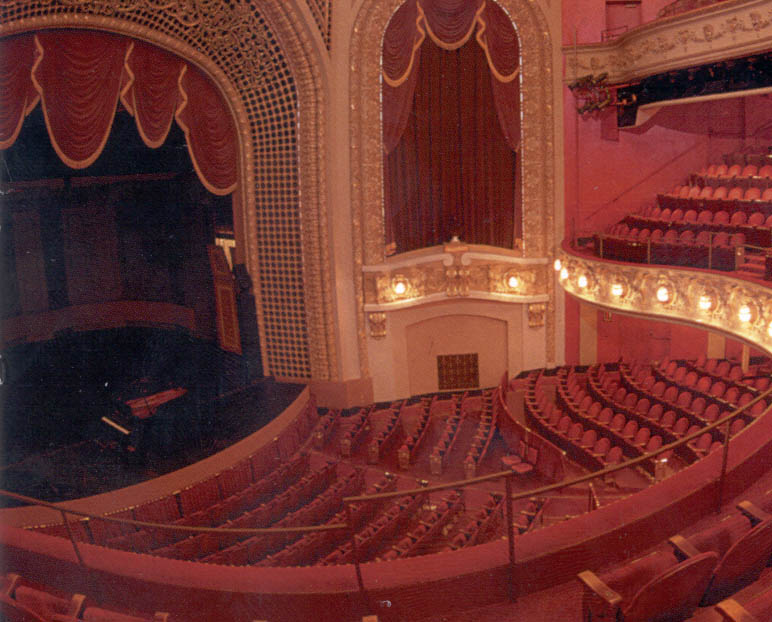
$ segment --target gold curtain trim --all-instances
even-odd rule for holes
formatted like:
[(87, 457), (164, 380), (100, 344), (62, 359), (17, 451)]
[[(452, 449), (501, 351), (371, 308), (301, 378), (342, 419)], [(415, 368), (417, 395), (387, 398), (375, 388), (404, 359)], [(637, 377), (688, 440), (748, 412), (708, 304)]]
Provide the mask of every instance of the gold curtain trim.
[(425, 39), (426, 33), (421, 23), (424, 18), (424, 14), (420, 4), (417, 4), (416, 30), (419, 34), (418, 38), (414, 43), (411, 53), (409, 65), (406, 70), (402, 75), (395, 79), (390, 78), (386, 72), (382, 70), (383, 81), (392, 88), (396, 88), (402, 85), (410, 76), (414, 65), (416, 53)]
[(146, 135), (140, 119), (135, 115), (136, 107), (136, 97), (134, 89), (129, 92), (135, 81), (135, 77), (129, 65), (129, 58), (134, 46), (132, 42), (127, 53), (124, 63), (124, 68), (128, 76), (128, 80), (126, 84), (120, 91), (120, 100), (129, 113), (135, 120), (135, 124), (144, 144), (151, 149), (155, 149), (163, 145), (167, 137), (174, 119), (174, 114), (170, 116), (168, 125), (161, 138), (155, 142)]
[[(57, 142), (51, 127), (44, 95), (42, 87), (38, 81), (36, 75), (36, 71), (44, 56), (44, 50), (36, 34), (34, 38), (35, 45), (38, 52), (38, 56), (33, 65), (31, 72), (31, 79), (41, 101), (44, 118), (50, 141), (55, 151), (62, 161), (69, 167), (75, 169), (82, 169), (86, 168), (95, 162), (101, 154), (109, 137), (113, 123), (111, 122), (100, 143), (95, 151), (88, 157), (84, 160), (80, 161), (69, 158), (63, 151)], [(127, 55), (133, 47), (133, 42), (130, 42), (127, 48)], [(113, 112), (113, 120), (117, 104), (118, 98), (117, 96)]]
[[(482, 0), (472, 20), (470, 28), (462, 38), (455, 42), (447, 43), (442, 41), (434, 34), (429, 25), (428, 20), (425, 20), (426, 30), (433, 42), (441, 48), (450, 51), (456, 50), (464, 45), (469, 39), (473, 33), (479, 19), (481, 19), (481, 15), (485, 7), (485, 0)], [(419, 2), (417, 5), (422, 16), (425, 16)]]
[(191, 142), (189, 129), (181, 119), (181, 114), (188, 103), (188, 97), (183, 86), (182, 81), (187, 69), (187, 65), (183, 65), (182, 69), (178, 78), (178, 86), (181, 97), (181, 101), (175, 113), (175, 118), (185, 135), (189, 154), (195, 170), (204, 187), (212, 193), (219, 196), (224, 196), (233, 192), (238, 187), (238, 180), (230, 186), (224, 189), (216, 187), (209, 183), (202, 171), (196, 159), (194, 151)]
[(499, 82), (504, 83), (508, 83), (514, 80), (519, 74), (520, 69), (519, 65), (510, 75), (503, 75), (497, 70), (490, 54), (487, 44), (483, 39), (484, 33), (487, 27), (480, 11), (477, 12), (477, 23), (479, 23), (479, 28), (476, 35), (476, 39), (481, 48), (484, 50), (490, 71)]

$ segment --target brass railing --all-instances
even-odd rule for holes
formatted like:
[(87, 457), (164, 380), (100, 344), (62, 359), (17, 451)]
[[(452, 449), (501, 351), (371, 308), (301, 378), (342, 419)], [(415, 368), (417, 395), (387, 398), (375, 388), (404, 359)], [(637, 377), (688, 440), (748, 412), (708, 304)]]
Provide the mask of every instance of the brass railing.
[[(575, 486), (588, 482), (590, 501), (589, 505), (597, 507), (599, 503), (595, 490), (591, 485), (593, 481), (653, 459), (659, 455), (677, 448), (720, 426), (725, 426), (721, 466), (716, 479), (717, 485), (716, 511), (722, 506), (730, 440), (729, 429), (732, 421), (759, 401), (772, 395), (772, 387), (731, 413), (670, 444), (664, 445), (658, 449), (621, 463), (571, 479), (516, 493), (512, 489), (514, 479), (520, 476), (510, 470), (493, 473), (468, 479), (398, 491), (344, 497), (343, 502), (346, 510), (347, 522), (310, 526), (255, 528), (229, 528), (174, 525), (97, 515), (65, 507), (0, 489), (0, 495), (60, 512), (79, 564), (86, 566), (68, 520), (67, 515), (73, 515), (98, 520), (130, 525), (141, 528), (167, 530), (191, 533), (206, 533), (251, 535), (285, 533), (302, 533), (341, 530), (350, 531), (353, 560), (358, 588), (363, 599), (366, 593), (362, 576), (356, 536), (356, 526), (351, 519), (352, 505), (452, 489), (459, 489), (486, 482), (504, 480), (504, 486), (509, 563), (508, 572), (508, 591), (510, 600), (514, 598), (515, 543), (513, 529), (513, 502), (530, 497), (541, 497), (558, 490)], [(511, 417), (500, 387), (495, 392), (496, 406)], [(769, 407), (759, 417), (769, 412)]]

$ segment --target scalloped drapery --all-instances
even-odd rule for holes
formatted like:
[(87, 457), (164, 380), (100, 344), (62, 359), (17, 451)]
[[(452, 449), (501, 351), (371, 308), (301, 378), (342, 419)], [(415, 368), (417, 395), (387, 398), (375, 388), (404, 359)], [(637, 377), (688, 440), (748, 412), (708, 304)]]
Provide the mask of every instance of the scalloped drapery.
[(90, 166), (101, 154), (109, 136), (119, 99), (134, 118), (143, 141), (151, 148), (159, 147), (165, 140), (174, 118), (185, 132), (189, 152), (195, 169), (203, 185), (214, 194), (227, 195), (236, 188), (238, 176), (238, 148), (236, 130), (230, 110), (217, 88), (200, 70), (180, 59), (151, 45), (122, 36), (95, 31), (77, 30), (50, 30), (31, 35), (19, 35), (0, 40), (0, 148), (6, 149), (15, 142), (25, 118), (40, 101), (52, 146), (63, 162), (72, 168), (81, 169)]
[(427, 34), (436, 45), (446, 50), (455, 50), (464, 45), (477, 29), (476, 40), (485, 53), (493, 84), (493, 96), (500, 125), (511, 150), (518, 150), (520, 141), (519, 70), (519, 49), (517, 36), (510, 18), (502, 8), (490, 0), (409, 0), (394, 13), (384, 35), (382, 58), (382, 114), (384, 151), (388, 154), (394, 149), (404, 131), (415, 91), (415, 77), (420, 61), (420, 48)]

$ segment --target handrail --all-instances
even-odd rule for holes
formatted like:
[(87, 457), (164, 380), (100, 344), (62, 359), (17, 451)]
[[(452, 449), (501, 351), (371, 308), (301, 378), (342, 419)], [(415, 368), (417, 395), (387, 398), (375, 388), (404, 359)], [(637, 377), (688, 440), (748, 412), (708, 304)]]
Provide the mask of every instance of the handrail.
[[(527, 497), (542, 496), (550, 492), (588, 482), (635, 466), (687, 443), (720, 426), (725, 425), (722, 462), (718, 482), (717, 509), (721, 507), (723, 499), (723, 490), (730, 440), (729, 430), (731, 421), (761, 400), (772, 395), (772, 386), (744, 405), (737, 408), (727, 415), (678, 440), (635, 458), (572, 479), (513, 494), (512, 484), (515, 474), (510, 470), (442, 484), (392, 492), (344, 497), (343, 502), (346, 513), (346, 522), (327, 525), (292, 527), (248, 528), (235, 529), (231, 528), (173, 525), (91, 514), (0, 489), (0, 495), (53, 509), (61, 513), (76, 556), (80, 564), (86, 566), (67, 519), (67, 514), (147, 528), (199, 533), (229, 533), (245, 535), (253, 535), (271, 533), (304, 533), (347, 529), (350, 533), (357, 584), (360, 592), (364, 597), (365, 589), (361, 571), (355, 527), (352, 518), (353, 504), (427, 493), (437, 491), (462, 488), (470, 485), (504, 478), (505, 489), (508, 547), (509, 551), (508, 588), (510, 599), (515, 598), (514, 581), (515, 548), (512, 522), (513, 502)], [(499, 386), (493, 393), (498, 406), (511, 417), (509, 410), (502, 394), (503, 390)], [(771, 405), (756, 418), (770, 412)]]

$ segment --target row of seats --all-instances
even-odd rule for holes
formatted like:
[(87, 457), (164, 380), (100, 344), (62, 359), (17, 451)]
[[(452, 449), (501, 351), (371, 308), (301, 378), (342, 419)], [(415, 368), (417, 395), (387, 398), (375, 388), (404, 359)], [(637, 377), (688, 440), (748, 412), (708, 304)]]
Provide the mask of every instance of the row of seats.
[(446, 497), (434, 508), (427, 511), (422, 514), (418, 525), (409, 531), (395, 544), (388, 549), (379, 559), (385, 561), (412, 556), (419, 552), (432, 541), (453, 518), (464, 509), (463, 495), (461, 491), (454, 491)]
[(746, 390), (753, 392), (759, 392), (767, 390), (770, 385), (770, 375), (761, 373), (760, 370), (756, 370), (746, 377), (746, 375), (739, 364), (732, 364), (726, 360), (721, 360), (713, 358), (708, 359), (703, 355), (693, 362), (685, 361), (685, 365), (689, 366), (697, 372), (707, 374), (719, 379), (726, 379), (736, 383), (742, 383)]
[(324, 415), (320, 419), (312, 434), (313, 447), (320, 451), (334, 432), (341, 421), (341, 409), (335, 409), (329, 411)]
[(480, 413), (480, 418), (470, 447), (464, 460), (464, 472), (466, 478), (476, 477), (478, 468), (487, 454), (495, 433), (497, 410), (493, 405), (494, 394), (490, 391), (485, 391), (482, 397), (482, 409)]
[[(344, 509), (340, 511), (323, 524), (329, 525), (344, 524), (348, 526), (346, 530), (334, 530), (307, 533), (297, 540), (276, 553), (268, 556), (252, 565), (259, 566), (299, 566), (312, 564), (317, 560), (324, 557), (340, 545), (349, 532), (349, 528), (358, 530), (383, 506), (384, 502), (371, 501), (365, 504), (352, 504), (348, 512)], [(387, 471), (379, 481), (367, 488), (365, 494), (371, 495), (396, 491), (397, 482), (396, 477)]]
[[(702, 236), (699, 244), (695, 236), (693, 243), (688, 243), (686, 234), (683, 242), (679, 241), (677, 232), (661, 232), (663, 238), (659, 239), (659, 233), (649, 231), (649, 239), (639, 241), (640, 230), (633, 238), (629, 237), (630, 233), (619, 235), (595, 234), (593, 241), (595, 253), (601, 258), (618, 261), (680, 266), (728, 271), (733, 271), (737, 269), (736, 249), (745, 243), (745, 235), (730, 236), (724, 231), (713, 236), (712, 245), (704, 239), (710, 235)], [(656, 236), (653, 241), (651, 235)]]
[(669, 17), (693, 10), (713, 5), (726, 0), (675, 0), (660, 9), (657, 14), (658, 19)]
[[(218, 526), (231, 529), (240, 529), (261, 528), (271, 526), (290, 512), (295, 510), (330, 486), (336, 478), (337, 463), (328, 463), (322, 468), (311, 471), (283, 492), (274, 496), (256, 508), (243, 513), (232, 520), (222, 523), (212, 523), (206, 526)], [(169, 558), (190, 560), (208, 556), (233, 543), (246, 537), (234, 534), (201, 533), (173, 543), (164, 547), (153, 549), (152, 554)], [(251, 546), (258, 549), (262, 544), (263, 536), (253, 536)]]
[[(698, 210), (694, 207), (683, 208), (679, 207), (672, 208), (655, 205), (645, 208), (641, 213), (628, 216), (626, 220), (644, 220), (671, 225), (705, 224), (724, 225), (749, 225), (755, 227), (772, 227), (772, 216), (768, 216), (760, 211), (754, 211), (749, 214), (741, 209), (730, 212), (722, 209), (716, 211), (706, 208)], [(770, 188), (770, 200), (772, 200), (772, 188)]]
[(356, 414), (344, 419), (340, 426), (345, 427), (340, 439), (340, 453), (342, 457), (351, 457), (352, 454), (363, 440), (369, 430), (369, 420), (371, 415), (374, 411), (375, 405), (361, 408)]
[(401, 469), (408, 469), (410, 464), (414, 462), (417, 453), (424, 441), (430, 428), (429, 424), (431, 408), (431, 405), (436, 402), (437, 396), (432, 399), (423, 398), (419, 404), (410, 405), (416, 415), (416, 426), (414, 432), (406, 435), (398, 451), (398, 464)]
[(445, 551), (452, 550), (483, 543), (493, 538), (498, 532), (498, 528), (503, 521), (504, 511), (504, 497), (498, 493), (490, 493), (486, 502), (453, 538), (449, 544), (444, 547)]
[(656, 228), (651, 229), (645, 226), (638, 228), (637, 226), (629, 227), (627, 223), (620, 223), (611, 227), (608, 235), (640, 243), (651, 244), (652, 262), (656, 259), (656, 254), (668, 249), (665, 245), (729, 247), (735, 247), (744, 245), (748, 236), (743, 232), (720, 231), (716, 232), (706, 229), (699, 230), (695, 233), (693, 229), (686, 227), (681, 230), (677, 228), (662, 229)]
[[(368, 559), (388, 540), (394, 538), (403, 531), (410, 522), (413, 516), (426, 501), (428, 496), (424, 493), (400, 498), (354, 535), (357, 543), (356, 553), (361, 561)], [(331, 565), (349, 563), (354, 562), (355, 549), (350, 541), (337, 548), (320, 561), (321, 565)]]
[(402, 430), (402, 426), (399, 424), (402, 410), (406, 404), (406, 399), (391, 405), (387, 413), (386, 428), (373, 435), (367, 446), (367, 462), (370, 464), (375, 464), (379, 462), (382, 456), (390, 450), (401, 438)]
[[(357, 469), (347, 476), (339, 479), (328, 488), (316, 496), (309, 502), (270, 526), (277, 528), (305, 526), (321, 524), (342, 507), (344, 497), (361, 493), (364, 482), (364, 474), (361, 469)], [(235, 565), (252, 564), (285, 547), (301, 537), (303, 533), (295, 532), (267, 534), (256, 535), (243, 542), (228, 545), (230, 540), (221, 541), (226, 547), (201, 559), (202, 562)]]
[(158, 612), (148, 617), (129, 615), (108, 609), (92, 605), (87, 597), (82, 594), (74, 594), (67, 596), (59, 595), (38, 586), (29, 585), (19, 574), (7, 574), (2, 580), (0, 591), (0, 600), (4, 619), (13, 620), (56, 622), (169, 622), (170, 618), (168, 613)]
[[(573, 402), (573, 397), (569, 396), (565, 387), (559, 385), (558, 392), (563, 394), (558, 399), (559, 405), (554, 404), (541, 390), (540, 375), (537, 374), (532, 389), (526, 393), (525, 406), (530, 419), (542, 432), (544, 436), (562, 448), (576, 461), (591, 469), (601, 468), (606, 465), (620, 462), (624, 456), (624, 452), (616, 442), (612, 441), (613, 435), (593, 422), (587, 421)], [(572, 413), (570, 417), (566, 412)]]
[(713, 605), (757, 579), (772, 557), (772, 517), (753, 503), (746, 501), (737, 505), (740, 512), (726, 516), (691, 536), (675, 536), (669, 539), (667, 549), (662, 548), (599, 575), (587, 570), (577, 576), (584, 586), (583, 609), (584, 619), (599, 619), (603, 616), (627, 620), (644, 620), (657, 619), (682, 620), (690, 616), (698, 605), (706, 606)]
[[(675, 393), (678, 393), (677, 399), (678, 405), (684, 405), (706, 422), (710, 423), (739, 407), (746, 406), (755, 398), (758, 392), (742, 383), (721, 376), (715, 377), (708, 375), (699, 376), (694, 370), (686, 371), (686, 366), (679, 366), (671, 377), (660, 369), (654, 368), (654, 374), (646, 375), (647, 371), (639, 372), (639, 376), (647, 375), (640, 386), (656, 395), (661, 394), (667, 399), (673, 399)], [(748, 423), (766, 411), (767, 403), (761, 399), (739, 416)], [(720, 408), (723, 412), (719, 415)]]
[(432, 475), (438, 476), (442, 474), (445, 465), (451, 450), (456, 443), (465, 413), (462, 409), (462, 405), (467, 394), (460, 396), (454, 396), (455, 411), (447, 419), (440, 437), (433, 448), (429, 458), (430, 468)]

